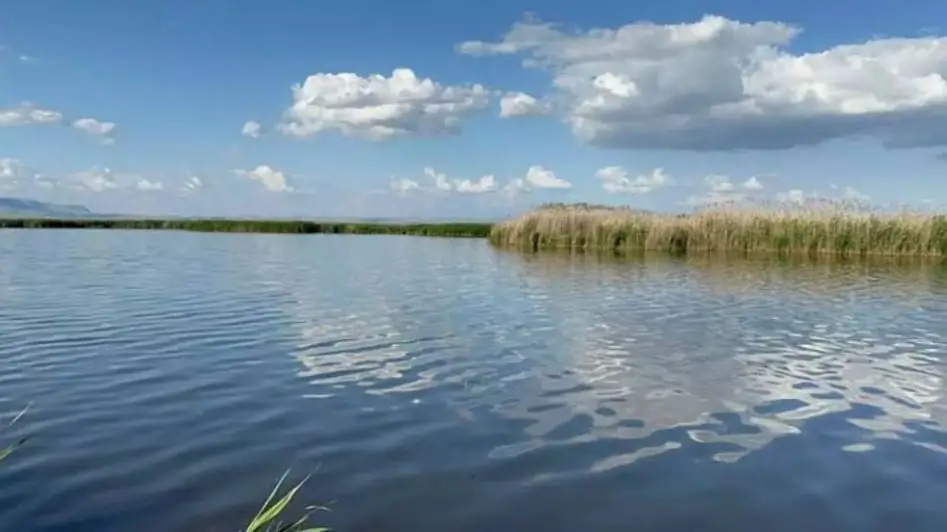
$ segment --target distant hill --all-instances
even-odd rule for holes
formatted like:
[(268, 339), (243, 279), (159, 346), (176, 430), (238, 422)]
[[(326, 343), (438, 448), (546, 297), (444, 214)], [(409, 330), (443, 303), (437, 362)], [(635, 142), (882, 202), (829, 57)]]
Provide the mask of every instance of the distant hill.
[(85, 217), (93, 214), (89, 209), (81, 205), (74, 205), (50, 203), (27, 199), (4, 197), (0, 197), (0, 216), (5, 217)]

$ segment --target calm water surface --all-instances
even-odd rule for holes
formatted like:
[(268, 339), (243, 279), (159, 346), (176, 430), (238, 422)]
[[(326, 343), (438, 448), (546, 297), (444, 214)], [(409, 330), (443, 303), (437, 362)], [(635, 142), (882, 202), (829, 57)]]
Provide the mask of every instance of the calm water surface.
[(30, 414), (4, 436), (33, 435), (29, 443), (0, 467), (0, 531), (237, 531), (248, 521), (282, 472), (291, 467), (294, 479), (313, 474), (298, 500), (332, 507), (316, 521), (342, 531), (703, 530), (750, 531), (947, 530), (947, 272), (932, 266), (832, 266), (525, 256), (492, 250), (482, 241), (403, 237), (231, 235), (62, 230), (0, 232), (0, 414), (7, 416), (32, 401)]

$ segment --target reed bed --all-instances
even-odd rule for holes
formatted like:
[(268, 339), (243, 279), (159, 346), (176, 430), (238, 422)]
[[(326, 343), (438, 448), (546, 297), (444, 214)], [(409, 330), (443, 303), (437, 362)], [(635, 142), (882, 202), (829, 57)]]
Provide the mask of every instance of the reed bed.
[(886, 255), (947, 257), (947, 216), (939, 213), (906, 211), (886, 212), (847, 202), (823, 201), (794, 204), (713, 205), (687, 214), (664, 214), (592, 205), (546, 205), (518, 218), (496, 224), (488, 237), (495, 246), (535, 250), (546, 249), (636, 251), (659, 251), (677, 254), (714, 253), (766, 253), (851, 256)]

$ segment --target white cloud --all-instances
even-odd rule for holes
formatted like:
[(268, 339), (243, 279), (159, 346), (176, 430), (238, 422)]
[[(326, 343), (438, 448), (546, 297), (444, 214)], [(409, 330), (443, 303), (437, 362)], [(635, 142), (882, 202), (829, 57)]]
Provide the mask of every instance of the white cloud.
[(515, 195), (521, 192), (529, 192), (535, 189), (568, 189), (573, 186), (569, 181), (559, 178), (551, 171), (539, 165), (535, 165), (530, 167), (524, 177), (512, 179), (508, 184), (503, 187), (503, 191), (508, 194)]
[(521, 178), (515, 178), (506, 185), (502, 189), (504, 193), (511, 195), (515, 195), (521, 192), (528, 192), (530, 189), (525, 180)]
[(418, 182), (408, 179), (403, 178), (401, 179), (392, 179), (390, 185), (393, 190), (404, 193), (414, 190), (420, 189), (420, 185)]
[(849, 200), (860, 202), (866, 202), (870, 200), (870, 196), (862, 193), (856, 189), (852, 187), (848, 186), (843, 188), (843, 198)]
[(302, 138), (330, 130), (336, 130), (348, 136), (371, 140), (382, 140), (405, 135), (441, 135), (458, 132), (462, 117), (471, 111), (484, 107), (489, 99), (489, 92), (480, 85), (466, 86), (444, 86), (428, 78), (418, 78), (411, 69), (398, 68), (388, 78), (377, 74), (364, 77), (351, 73), (320, 73), (309, 76), (304, 83), (292, 88), (294, 104), (285, 112), (284, 120), (279, 127), (284, 133)]
[(662, 168), (656, 168), (650, 174), (640, 175), (632, 179), (628, 176), (628, 172), (619, 166), (612, 166), (599, 169), (595, 176), (603, 181), (603, 188), (606, 192), (614, 194), (622, 193), (633, 194), (645, 194), (657, 189), (663, 188), (672, 182), (671, 176), (666, 173)]
[(73, 127), (94, 136), (103, 136), (107, 135), (113, 131), (116, 125), (114, 122), (106, 122), (100, 121), (94, 118), (89, 118), (87, 117), (78, 119), (72, 122)]
[(559, 178), (551, 171), (539, 165), (535, 165), (530, 167), (524, 177), (512, 179), (508, 184), (503, 187), (503, 192), (514, 196), (520, 192), (529, 192), (535, 189), (568, 189), (573, 186), (569, 181)]
[(705, 183), (712, 193), (726, 193), (735, 191), (735, 186), (728, 176), (712, 174), (704, 178)]
[(16, 180), (24, 176), (24, 167), (19, 160), (11, 158), (0, 158), (0, 179), (5, 180)]
[(7, 189), (15, 189), (25, 182), (31, 182), (38, 185), (43, 176), (17, 159), (11, 158), (0, 158), (0, 188)]
[(701, 205), (742, 202), (764, 189), (763, 183), (755, 175), (740, 183), (734, 183), (728, 175), (710, 174), (704, 178), (703, 183), (707, 190), (705, 194), (688, 197), (686, 203), (692, 205)]
[(73, 178), (78, 182), (79, 188), (95, 192), (102, 192), (119, 188), (114, 172), (108, 168), (100, 168), (96, 167), (90, 170), (73, 174)]
[(260, 165), (251, 170), (236, 170), (235, 173), (248, 179), (258, 181), (268, 190), (274, 192), (289, 192), (294, 189), (288, 184), (286, 176), (283, 172), (274, 169), (267, 165)]
[(38, 108), (28, 102), (24, 102), (15, 107), (6, 109), (0, 109), (0, 126), (44, 125), (60, 124), (64, 121), (62, 113), (53, 110)]
[(55, 110), (40, 108), (29, 102), (22, 102), (14, 107), (0, 110), (0, 126), (52, 125), (70, 125), (74, 128), (94, 136), (101, 137), (107, 142), (113, 140), (106, 137), (117, 125), (112, 122), (106, 122), (87, 117), (77, 119), (71, 122), (60, 112)]
[(258, 122), (252, 121), (247, 121), (243, 126), (241, 132), (242, 135), (251, 138), (259, 138), (262, 132), (262, 126)]
[(741, 184), (742, 188), (746, 190), (753, 191), (759, 191), (764, 189), (763, 185), (756, 176), (752, 176)]
[[(441, 192), (454, 192), (468, 194), (476, 194), (497, 191), (498, 185), (493, 175), (485, 175), (476, 180), (466, 179), (449, 179), (445, 174), (430, 167), (424, 167), (424, 175), (433, 181), (433, 190)], [(411, 189), (421, 189), (422, 187), (415, 182), (408, 180), (402, 180), (419, 186), (412, 186)]]
[[(838, 199), (841, 199), (856, 203), (867, 203), (871, 198), (867, 195), (850, 186), (842, 187), (831, 183), (829, 188), (835, 191), (834, 195), (828, 196), (821, 194), (817, 191), (807, 192), (801, 189), (793, 189), (781, 192), (774, 195), (775, 200), (779, 203), (801, 205), (810, 205), (828, 204), (839, 208)], [(841, 193), (837, 193), (841, 187)]]
[(814, 196), (807, 195), (802, 189), (792, 189), (785, 192), (776, 193), (776, 200), (780, 202), (802, 204), (809, 198)]
[(111, 168), (95, 166), (88, 170), (67, 174), (63, 177), (52, 178), (43, 174), (15, 159), (9, 158), (0, 158), (0, 182), (5, 182), (15, 187), (27, 183), (47, 189), (60, 188), (73, 191), (102, 193), (107, 191), (130, 190), (149, 192), (164, 190), (164, 186), (160, 181), (146, 179), (135, 173), (123, 173), (115, 172)]
[(163, 183), (155, 181), (150, 181), (146, 179), (139, 179), (135, 185), (135, 188), (140, 191), (149, 192), (162, 191), (164, 188)]
[(407, 179), (392, 179), (390, 185), (391, 189), (401, 192), (406, 192), (416, 190), (443, 193), (476, 194), (490, 193), (502, 190), (507, 193), (527, 192), (536, 189), (566, 189), (571, 188), (572, 184), (565, 180), (557, 177), (553, 172), (537, 165), (530, 167), (524, 177), (514, 179), (501, 188), (496, 176), (492, 174), (484, 175), (477, 179), (451, 179), (444, 173), (438, 171), (431, 167), (425, 167), (423, 172), (430, 182), (430, 186), (425, 186), (415, 181)]
[(441, 191), (449, 191), (453, 189), (445, 174), (437, 171), (430, 167), (426, 167), (424, 170), (424, 174), (431, 179), (434, 180), (435, 189)]
[(522, 54), (528, 57), (524, 64), (550, 71), (561, 111), (576, 136), (594, 145), (629, 148), (664, 148), (702, 150), (777, 149), (816, 144), (833, 138), (875, 137), (889, 147), (947, 146), (947, 37), (885, 38), (798, 54), (787, 48), (802, 30), (786, 23), (762, 21), (748, 24), (709, 14), (696, 22), (664, 25), (640, 21), (612, 29), (594, 29), (584, 32), (568, 32), (555, 25), (530, 19), (514, 25), (498, 43), (470, 41), (458, 46), (459, 52), (472, 55)]
[(533, 116), (547, 114), (549, 111), (549, 107), (541, 103), (535, 98), (527, 94), (520, 92), (512, 92), (504, 95), (500, 101), (500, 117)]
[(486, 175), (474, 181), (468, 180), (455, 181), (454, 186), (456, 191), (460, 193), (469, 193), (474, 194), (490, 192), (497, 190), (497, 184), (494, 175)]
[(197, 176), (191, 176), (181, 187), (182, 192), (193, 192), (202, 189), (204, 185), (203, 181)]
[(553, 172), (538, 165), (534, 165), (529, 168), (524, 180), (526, 186), (530, 188), (545, 189), (567, 189), (572, 187), (571, 183), (563, 179), (557, 177)]

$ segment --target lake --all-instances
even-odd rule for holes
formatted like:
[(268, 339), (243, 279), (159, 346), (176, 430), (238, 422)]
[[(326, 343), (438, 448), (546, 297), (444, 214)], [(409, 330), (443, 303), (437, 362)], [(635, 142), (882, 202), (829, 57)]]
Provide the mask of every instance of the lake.
[(0, 438), (0, 444), (30, 434), (28, 443), (0, 465), (0, 531), (235, 531), (246, 525), (285, 469), (293, 482), (311, 474), (296, 503), (328, 505), (313, 521), (340, 531), (849, 531), (943, 531), (947, 522), (947, 269), (927, 264), (827, 264), (523, 254), (494, 250), (485, 241), (386, 236), (287, 236), (108, 231), (0, 231), (0, 413), (10, 415), (32, 402), (31, 411)]

